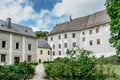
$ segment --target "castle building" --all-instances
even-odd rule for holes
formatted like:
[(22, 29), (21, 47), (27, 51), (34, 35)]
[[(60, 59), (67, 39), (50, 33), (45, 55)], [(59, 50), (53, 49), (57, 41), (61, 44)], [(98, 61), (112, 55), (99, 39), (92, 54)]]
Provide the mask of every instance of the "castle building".
[[(72, 49), (72, 48), (76, 49), (78, 47), (82, 49), (91, 50), (96, 57), (104, 56), (106, 57), (115, 54), (115, 49), (111, 46), (109, 42), (110, 34), (110, 24), (109, 26), (110, 19), (108, 15), (107, 15), (105, 10), (104, 10), (86, 16), (74, 19), (69, 18), (71, 20), (63, 23), (57, 24), (54, 28), (50, 33), (48, 36), (48, 42), (52, 48), (52, 55), (54, 59), (58, 57), (65, 57), (66, 55), (66, 50), (68, 49)], [(76, 53), (75, 51), (74, 53)]]
[(38, 44), (37, 55), (37, 59), (39, 63), (43, 63), (45, 61), (51, 61), (52, 60), (51, 49), (50, 45), (48, 44), (46, 40), (42, 39), (38, 39)]
[(30, 62), (37, 62), (37, 39), (31, 28), (26, 27), (12, 23), (11, 22), (11, 18), (7, 18), (7, 20), (6, 21), (0, 20), (0, 65), (8, 64), (17, 63), (25, 61)]

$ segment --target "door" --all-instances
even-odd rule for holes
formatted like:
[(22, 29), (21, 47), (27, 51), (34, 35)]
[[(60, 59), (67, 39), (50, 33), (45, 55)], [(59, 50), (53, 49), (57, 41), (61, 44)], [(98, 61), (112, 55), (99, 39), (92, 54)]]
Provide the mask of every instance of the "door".
[(19, 57), (14, 57), (14, 63), (19, 63)]
[(39, 63), (41, 63), (41, 59), (39, 59)]

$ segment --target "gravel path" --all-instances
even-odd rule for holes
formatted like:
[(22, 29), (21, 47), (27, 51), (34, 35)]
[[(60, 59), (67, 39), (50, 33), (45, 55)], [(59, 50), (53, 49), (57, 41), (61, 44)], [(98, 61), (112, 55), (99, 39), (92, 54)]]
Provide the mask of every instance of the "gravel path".
[(38, 64), (40, 65), (37, 65), (35, 74), (33, 78), (34, 79), (29, 79), (32, 80), (48, 80), (43, 78), (45, 75), (44, 71), (44, 67), (43, 64)]

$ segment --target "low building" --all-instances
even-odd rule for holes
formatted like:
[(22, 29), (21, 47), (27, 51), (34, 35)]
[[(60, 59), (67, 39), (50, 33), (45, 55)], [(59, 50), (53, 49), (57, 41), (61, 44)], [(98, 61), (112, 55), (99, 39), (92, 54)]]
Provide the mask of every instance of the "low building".
[[(50, 33), (48, 37), (48, 42), (52, 48), (52, 52), (53, 58), (61, 57), (66, 56), (66, 50), (68, 49), (77, 48), (77, 47), (92, 51), (93, 53), (96, 57), (105, 56), (109, 56), (115, 54), (115, 49), (111, 46), (109, 42), (110, 34), (110, 24), (109, 26), (110, 19), (108, 15), (107, 15), (105, 10), (104, 10), (86, 16), (74, 19), (71, 19), (70, 17), (70, 21), (69, 21), (59, 24), (58, 23)], [(74, 53), (76, 53), (75, 51)]]
[(31, 28), (22, 26), (17, 24), (11, 23), (11, 18), (7, 18), (7, 20), (6, 21), (0, 20), (0, 63), (1, 65), (5, 64), (9, 64), (23, 62), (23, 61), (32, 62), (37, 62), (37, 39), (34, 33)]
[(40, 39), (38, 39), (38, 46), (37, 55), (37, 59), (39, 63), (43, 63), (45, 61), (51, 61), (52, 59), (51, 51), (51, 47), (49, 45), (46, 40)]

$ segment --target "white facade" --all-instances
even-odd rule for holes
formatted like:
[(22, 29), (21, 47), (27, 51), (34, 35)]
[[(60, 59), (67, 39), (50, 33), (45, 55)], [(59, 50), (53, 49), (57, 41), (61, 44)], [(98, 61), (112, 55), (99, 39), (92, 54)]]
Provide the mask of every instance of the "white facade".
[[(110, 32), (109, 27), (110, 29), (109, 23), (104, 24), (99, 26), (97, 26), (90, 28), (84, 29), (79, 31), (75, 31), (60, 33), (48, 36), (48, 42), (50, 45), (52, 49), (52, 52), (53, 58), (61, 57), (66, 56), (66, 50), (69, 49), (76, 48), (78, 46), (80, 48), (81, 48), (92, 51), (93, 52), (93, 56), (94, 55), (97, 57), (99, 57), (103, 55), (105, 56), (109, 56), (115, 54), (115, 50), (114, 48), (110, 46), (109, 40), (110, 36)], [(74, 44), (76, 44), (76, 47), (73, 47)], [(92, 30), (92, 32), (90, 35), (90, 30)], [(65, 42), (67, 45), (67, 47), (65, 47)], [(67, 38), (65, 38), (65, 35), (67, 35)], [(58, 46), (61, 45), (61, 48)], [(73, 36), (74, 33), (74, 38)], [(60, 40), (59, 38), (60, 35)]]
[[(37, 52), (37, 39), (35, 37), (31, 37), (23, 35), (11, 33), (3, 31), (0, 31), (0, 65), (7, 64), (17, 63), (25, 61), (32, 62), (37, 62), (37, 54), (36, 56)], [(29, 45), (31, 45), (31, 49), (29, 51), (28, 46)], [(5, 41), (5, 48), (3, 45), (3, 41)], [(18, 45), (18, 48), (15, 47)], [(28, 59), (29, 56), (29, 61)], [(4, 54), (4, 58), (3, 56)]]

